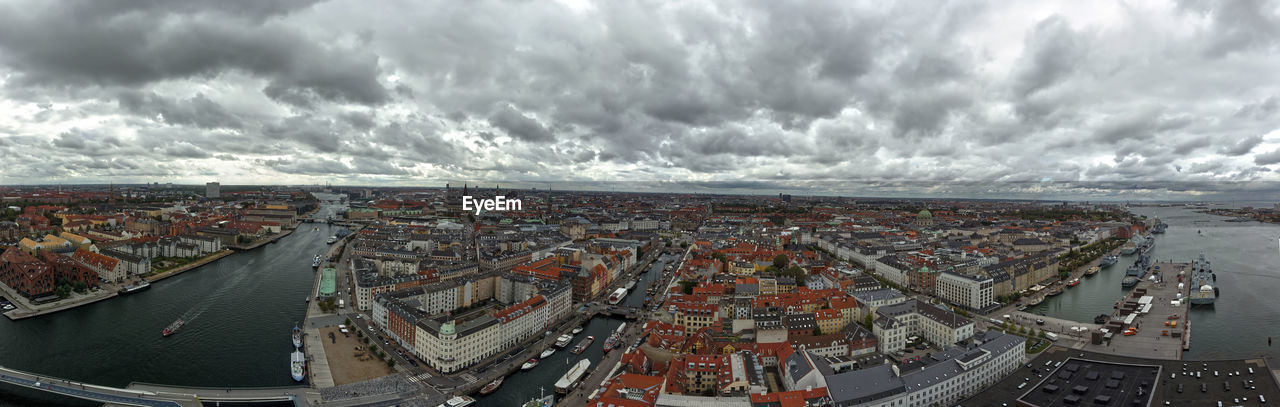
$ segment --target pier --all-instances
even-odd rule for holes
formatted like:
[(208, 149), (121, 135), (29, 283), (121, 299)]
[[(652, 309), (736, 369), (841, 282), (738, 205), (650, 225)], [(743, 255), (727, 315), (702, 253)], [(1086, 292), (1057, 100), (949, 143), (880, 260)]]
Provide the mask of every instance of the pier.
[[(1099, 342), (1087, 337), (1083, 349), (1095, 352), (1156, 359), (1181, 359), (1182, 351), (1189, 348), (1190, 332), (1187, 320), (1189, 303), (1186, 299), (1189, 292), (1186, 284), (1179, 290), (1177, 277), (1179, 272), (1190, 273), (1190, 263), (1165, 262), (1155, 262), (1148, 274), (1122, 299), (1106, 325), (1111, 338), (1103, 338)], [(1146, 304), (1136, 304), (1142, 296), (1151, 296), (1150, 310), (1144, 313), (1139, 312)], [(1124, 335), (1125, 330), (1136, 327), (1136, 334)], [(1096, 324), (1081, 324), (1094, 327), (1094, 332), (1098, 332)], [(1123, 322), (1133, 314), (1130, 324)], [(1178, 301), (1180, 293), (1182, 300)]]

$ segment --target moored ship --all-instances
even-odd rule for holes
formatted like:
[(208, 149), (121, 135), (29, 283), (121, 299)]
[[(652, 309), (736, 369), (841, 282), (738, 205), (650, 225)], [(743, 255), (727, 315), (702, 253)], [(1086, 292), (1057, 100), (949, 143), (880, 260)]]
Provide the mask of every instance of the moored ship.
[(628, 290), (625, 288), (619, 288), (613, 292), (608, 299), (609, 304), (613, 305), (617, 305), (626, 295)]
[(496, 391), (501, 385), (506, 377), (500, 376), (499, 377), (482, 388), (478, 393), (482, 395), (487, 395), (492, 393)]
[(527, 361), (521, 366), (521, 370), (528, 370), (532, 369), (538, 365), (539, 363), (538, 359), (534, 358)]
[(532, 399), (521, 406), (522, 407), (553, 407), (555, 401), (554, 394), (550, 395), (541, 394), (543, 388), (540, 388), (540, 395), (538, 398)]
[(591, 364), (590, 360), (581, 360), (568, 370), (555, 384), (557, 393), (568, 393), (572, 388), (576, 387), (588, 371)]
[(319, 268), (321, 262), (321, 258), (318, 254), (316, 254), (313, 260), (312, 267), (314, 269)]
[(571, 353), (576, 354), (580, 354), (584, 352), (594, 342), (595, 338), (594, 336), (588, 336), (578, 343), (571, 351)]
[(162, 330), (162, 335), (166, 337), (171, 335), (177, 332), (185, 323), (184, 319), (179, 318)]
[(150, 288), (150, 282), (144, 279), (144, 280), (137, 284), (133, 284), (127, 285), (122, 289), (118, 293), (118, 295), (125, 295), (148, 289)]
[(291, 360), (290, 365), (292, 378), (296, 381), (302, 382), (305, 377), (305, 355), (300, 351), (295, 350), (295, 351), (291, 353)]
[(1218, 289), (1213, 285), (1216, 281), (1210, 263), (1201, 252), (1199, 256), (1192, 264), (1192, 268), (1190, 280), (1190, 287), (1189, 300), (1192, 305), (1213, 305), (1218, 295)]
[(565, 334), (558, 337), (554, 345), (559, 348), (564, 348), (570, 343), (572, 339), (572, 335)]
[(1110, 267), (1118, 262), (1118, 257), (1114, 255), (1108, 255), (1103, 257), (1099, 265), (1100, 268)]
[(302, 331), (296, 324), (292, 331), (292, 341), (295, 348), (302, 348)]

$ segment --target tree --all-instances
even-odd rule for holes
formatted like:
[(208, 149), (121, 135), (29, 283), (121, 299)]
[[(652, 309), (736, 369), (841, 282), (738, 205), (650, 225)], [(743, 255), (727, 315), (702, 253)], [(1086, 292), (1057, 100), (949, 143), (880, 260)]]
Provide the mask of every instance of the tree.
[(392, 358), (388, 358), (386, 362), (388, 367), (394, 367), (395, 363), (395, 360)]
[(773, 260), (773, 266), (778, 269), (782, 269), (790, 263), (790, 259), (784, 254), (778, 254)]
[(820, 326), (815, 326), (813, 333), (814, 336), (819, 336), (823, 334), (821, 329)]
[(693, 289), (697, 284), (697, 282), (691, 281), (681, 281), (680, 284), (682, 288), (682, 292), (687, 295), (691, 295), (693, 293)]
[(1046, 338), (1046, 334), (1044, 330), (1042, 330), (1038, 333), (1038, 337), (1041, 338)]
[(688, 247), (688, 243), (686, 242), (682, 242), (681, 244), (681, 248), (683, 249), (687, 249)]
[(865, 328), (870, 329), (872, 329), (872, 325), (873, 319), (872, 315), (869, 312), (864, 318), (863, 324)]
[(348, 326), (352, 325), (350, 318), (346, 318), (345, 321), (345, 325), (349, 325)]

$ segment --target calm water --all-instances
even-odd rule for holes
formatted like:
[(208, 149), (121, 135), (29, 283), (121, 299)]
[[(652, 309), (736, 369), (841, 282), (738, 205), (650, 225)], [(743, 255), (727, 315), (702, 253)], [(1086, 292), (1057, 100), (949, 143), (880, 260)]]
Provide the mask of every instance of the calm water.
[[(592, 369), (596, 369), (603, 355), (603, 342), (624, 320), (597, 317), (590, 320), (582, 332), (576, 335), (570, 345), (563, 349), (559, 349), (550, 358), (541, 361), (537, 367), (528, 371), (517, 371), (506, 378), (498, 391), (488, 396), (478, 396), (478, 405), (489, 406), (518, 406), (539, 395), (539, 388), (545, 389), (546, 394), (553, 394), (555, 390), (555, 382), (566, 372), (572, 364), (584, 358), (592, 361)], [(660, 274), (664, 263), (656, 260), (648, 272), (641, 274), (639, 281), (621, 305), (641, 307), (648, 287)], [(569, 352), (576, 344), (588, 335), (596, 338), (588, 350), (579, 355)]]
[[(1203, 251), (1211, 262), (1218, 277), (1217, 283), (1221, 293), (1213, 308), (1193, 308), (1190, 315), (1193, 322), (1191, 349), (1183, 354), (1185, 359), (1213, 359), (1276, 356), (1280, 348), (1267, 346), (1267, 336), (1280, 337), (1280, 302), (1273, 300), (1280, 289), (1280, 245), (1280, 226), (1253, 222), (1242, 223), (1224, 222), (1228, 218), (1200, 213), (1177, 207), (1137, 207), (1132, 212), (1150, 217), (1157, 216), (1170, 225), (1165, 235), (1156, 235), (1157, 244), (1152, 253), (1154, 258), (1160, 260), (1190, 261)], [(1133, 263), (1133, 256), (1122, 256), (1120, 262), (1090, 278), (1083, 278), (1080, 285), (1046, 301), (1031, 311), (1089, 323), (1096, 314), (1110, 312), (1115, 301), (1126, 293), (1119, 286), (1125, 267)]]
[[(84, 382), (123, 387), (134, 381), (189, 386), (273, 387), (295, 385), (288, 372), (291, 328), (305, 317), (306, 298), (313, 280), (310, 258), (328, 246), (324, 242), (338, 227), (304, 224), (294, 233), (276, 242), (248, 252), (238, 252), (202, 267), (154, 284), (150, 290), (50, 315), (19, 321), (0, 320), (0, 364), (7, 367)], [(96, 405), (91, 403), (0, 384), (0, 405)], [(183, 314), (195, 315), (176, 335), (166, 338), (159, 334), (163, 328)]]

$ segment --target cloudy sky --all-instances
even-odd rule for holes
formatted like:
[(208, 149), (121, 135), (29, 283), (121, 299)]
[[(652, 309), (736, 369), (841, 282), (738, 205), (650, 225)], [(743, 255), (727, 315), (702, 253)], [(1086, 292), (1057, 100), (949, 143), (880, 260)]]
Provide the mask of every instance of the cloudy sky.
[(0, 183), (150, 182), (301, 183), (436, 185), (464, 180), (535, 185), (545, 181), (689, 183), (762, 187), (844, 183), (905, 186), (926, 192), (967, 185), (979, 192), (992, 185), (1070, 185), (1077, 189), (1149, 187), (1193, 195), (1219, 188), (1244, 188), (1280, 179), (1280, 2), (1240, 0), (1168, 2), (1083, 0), (1002, 2), (778, 1), (307, 1), (273, 0), (186, 2), (144, 0), (0, 1)]

